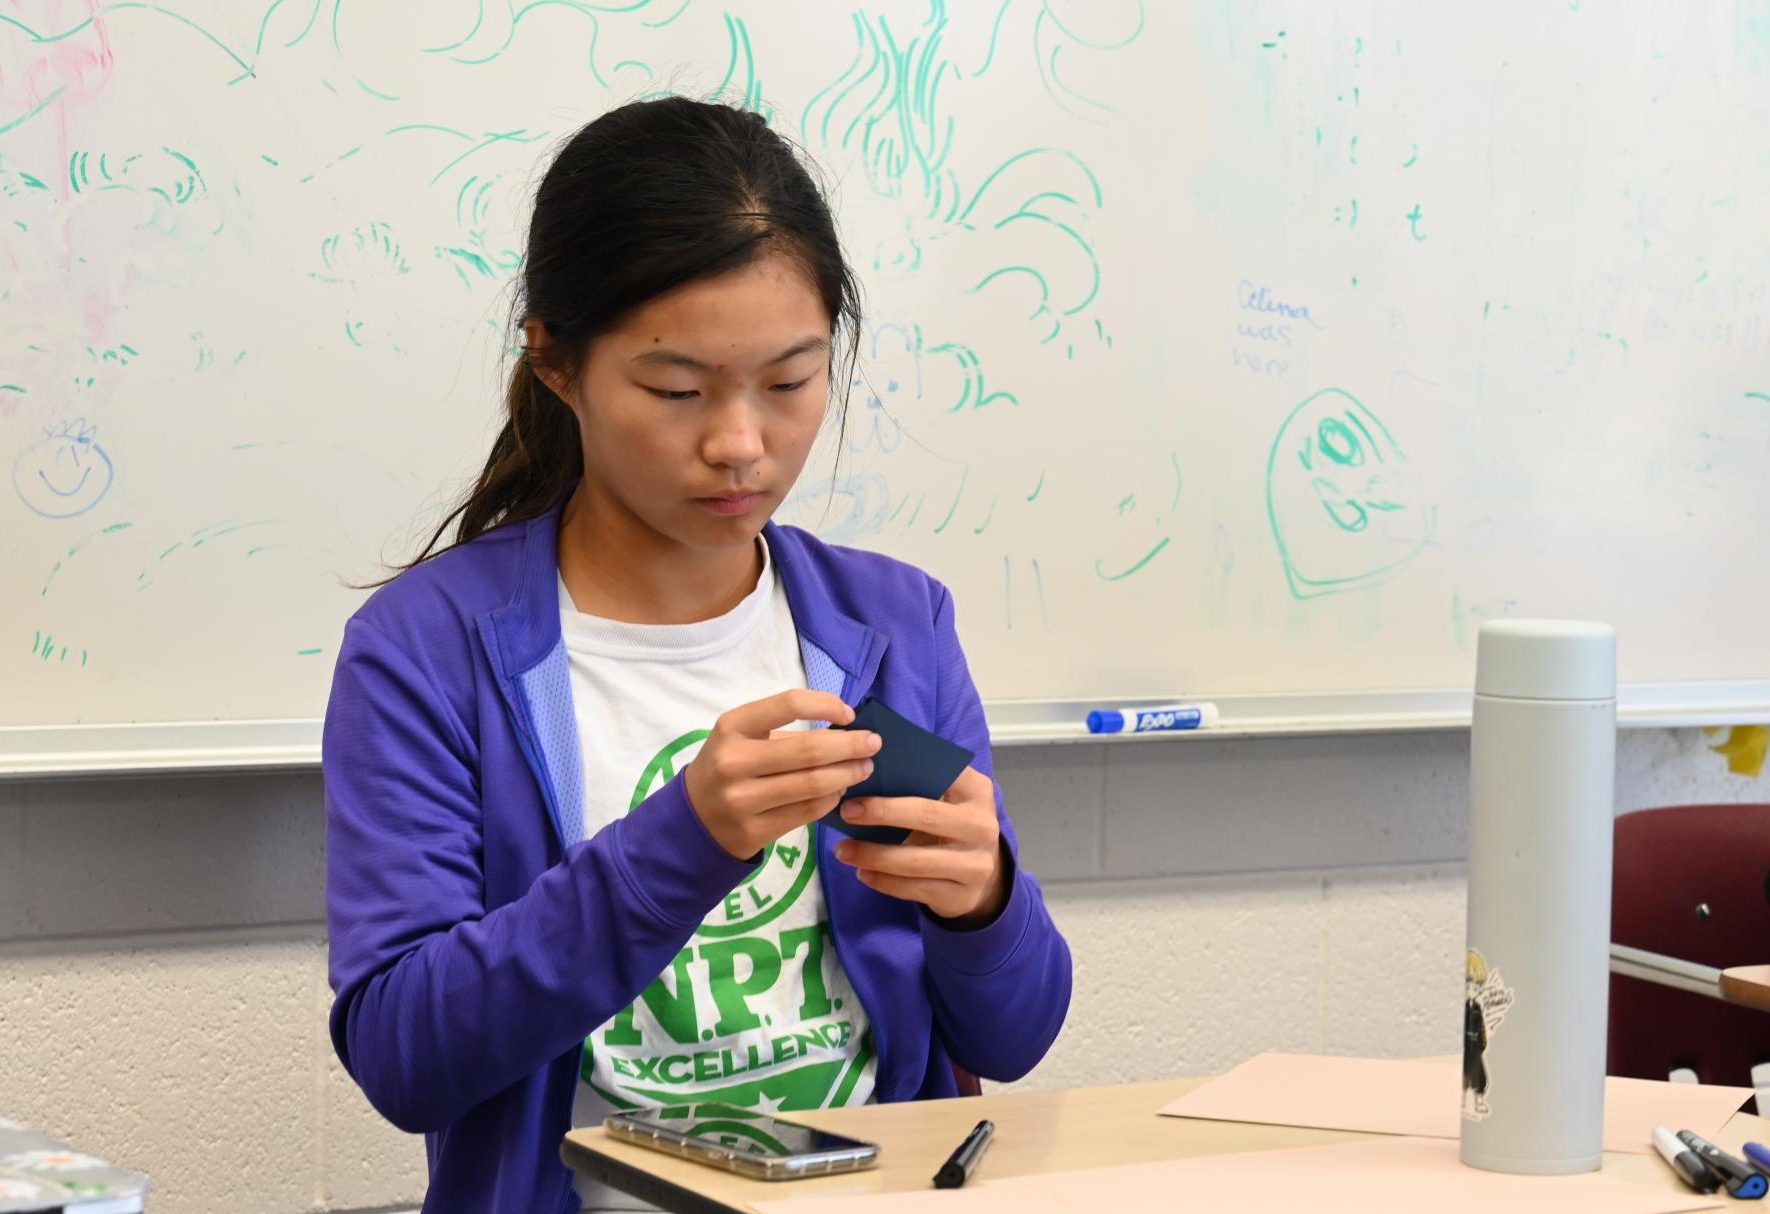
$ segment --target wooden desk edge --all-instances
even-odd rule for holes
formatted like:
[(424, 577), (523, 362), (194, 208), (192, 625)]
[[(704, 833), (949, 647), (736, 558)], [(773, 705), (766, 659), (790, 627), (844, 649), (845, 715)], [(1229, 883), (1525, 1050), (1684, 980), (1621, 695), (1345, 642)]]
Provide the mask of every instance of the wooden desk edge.
[(1730, 1002), (1770, 1012), (1770, 965), (1757, 965), (1730, 968), (1722, 971), (1719, 988), (1723, 998)]
[(600, 1151), (568, 1135), (562, 1142), (560, 1156), (565, 1165), (575, 1173), (618, 1189), (627, 1194), (676, 1214), (747, 1214), (743, 1210), (665, 1179), (641, 1167)]

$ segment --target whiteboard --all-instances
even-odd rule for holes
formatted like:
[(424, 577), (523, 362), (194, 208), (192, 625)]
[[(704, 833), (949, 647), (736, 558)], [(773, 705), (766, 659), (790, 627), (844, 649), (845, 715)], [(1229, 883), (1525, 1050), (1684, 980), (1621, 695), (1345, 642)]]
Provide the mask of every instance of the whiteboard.
[(311, 761), (342, 623), (387, 561), (403, 558), (478, 468), (496, 424), (527, 201), (549, 152), (591, 114), (672, 88), (759, 108), (825, 166), (869, 309), (845, 433), (828, 432), (780, 519), (918, 563), (953, 587), (972, 667), (1002, 736), (1065, 734), (1087, 701), (1207, 696), (1240, 728), (1365, 728), (1464, 721), (1478, 624), (1507, 613), (1598, 618), (1618, 628), (1626, 714), (1638, 720), (1743, 720), (1770, 716), (1770, 574), (1758, 535), (1770, 512), (1770, 168), (1770, 3), (1295, 3), (1014, 0), (850, 5), (692, 0), (253, 0), (17, 0), (0, 11), (0, 454), (12, 475), (0, 492), (0, 767), (248, 761)]

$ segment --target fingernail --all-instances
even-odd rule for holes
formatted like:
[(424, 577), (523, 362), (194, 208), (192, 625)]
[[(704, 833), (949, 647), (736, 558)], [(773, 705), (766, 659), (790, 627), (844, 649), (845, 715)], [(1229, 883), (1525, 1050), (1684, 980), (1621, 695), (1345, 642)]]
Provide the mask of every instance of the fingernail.
[(854, 857), (855, 847), (852, 843), (844, 842), (838, 844), (836, 850), (836, 854), (839, 859), (845, 862), (851, 861)]
[(868, 753), (876, 753), (882, 748), (882, 737), (876, 733), (870, 733), (868, 737), (867, 745)]
[(861, 764), (861, 768), (863, 776), (870, 776), (874, 769), (874, 763), (870, 760), (863, 760)]
[(858, 821), (865, 815), (860, 803), (856, 801), (850, 801), (843, 804), (841, 814), (845, 821)]

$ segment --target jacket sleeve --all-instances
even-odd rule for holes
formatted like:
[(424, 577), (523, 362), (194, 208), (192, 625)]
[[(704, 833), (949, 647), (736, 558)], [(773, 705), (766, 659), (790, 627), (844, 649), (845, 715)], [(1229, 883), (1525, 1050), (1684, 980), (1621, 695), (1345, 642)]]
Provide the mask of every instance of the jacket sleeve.
[(337, 1054), (374, 1107), (399, 1128), (416, 1133), (445, 1128), (478, 1104), (574, 1048), (665, 970), (711, 908), (752, 866), (729, 856), (703, 828), (678, 778), (591, 839), (573, 846), (518, 899), (487, 910), (481, 857), (484, 815), (495, 811), (499, 790), (480, 787), (476, 742), (427, 673), (381, 631), (359, 618), (347, 625), (325, 723), (322, 748), (327, 817), (327, 906), (333, 1007), (329, 1024)]
[[(1055, 1039), (1067, 1013), (1073, 984), (1069, 948), (1049, 916), (1037, 880), (1017, 863), (1017, 843), (1005, 811), (999, 782), (995, 791), (998, 818), (1010, 865), (1009, 896), (1000, 914), (990, 923), (974, 930), (953, 930), (926, 913), (920, 920), (936, 1027), (955, 1062), (978, 1076), (1004, 1082), (1022, 1077), (1038, 1063)], [(934, 619), (938, 680), (936, 696), (937, 733), (975, 752), (973, 767), (995, 779), (983, 707), (958, 640), (950, 594), (941, 586)]]

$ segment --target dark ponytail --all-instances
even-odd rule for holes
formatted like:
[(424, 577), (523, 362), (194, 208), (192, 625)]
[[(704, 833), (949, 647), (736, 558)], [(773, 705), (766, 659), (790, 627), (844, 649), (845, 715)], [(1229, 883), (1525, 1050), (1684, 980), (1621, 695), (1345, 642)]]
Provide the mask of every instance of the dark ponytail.
[(507, 419), (471, 491), (445, 518), (409, 568), (446, 549), (442, 538), (454, 527), (453, 545), (467, 542), (496, 527), (533, 518), (555, 507), (584, 469), (576, 416), (535, 374), (540, 359), (566, 379), (578, 379), (590, 340), (614, 327), (629, 311), (676, 287), (736, 270), (771, 249), (796, 258), (818, 291), (832, 321), (832, 383), (845, 399), (857, 350), (859, 287), (841, 249), (827, 200), (792, 146), (755, 113), (725, 105), (668, 97), (621, 106), (586, 125), (566, 143), (544, 175), (537, 194), (512, 322), (519, 330), (525, 318), (539, 319), (551, 341), (542, 349), (525, 349), (505, 393)]
[(533, 518), (558, 502), (571, 482), (583, 474), (583, 460), (577, 420), (570, 408), (542, 383), (526, 355), (513, 370), (506, 391), (506, 420), (470, 493), (431, 540), (432, 548), (452, 520), (460, 519), (455, 542), (465, 542), (505, 522)]

